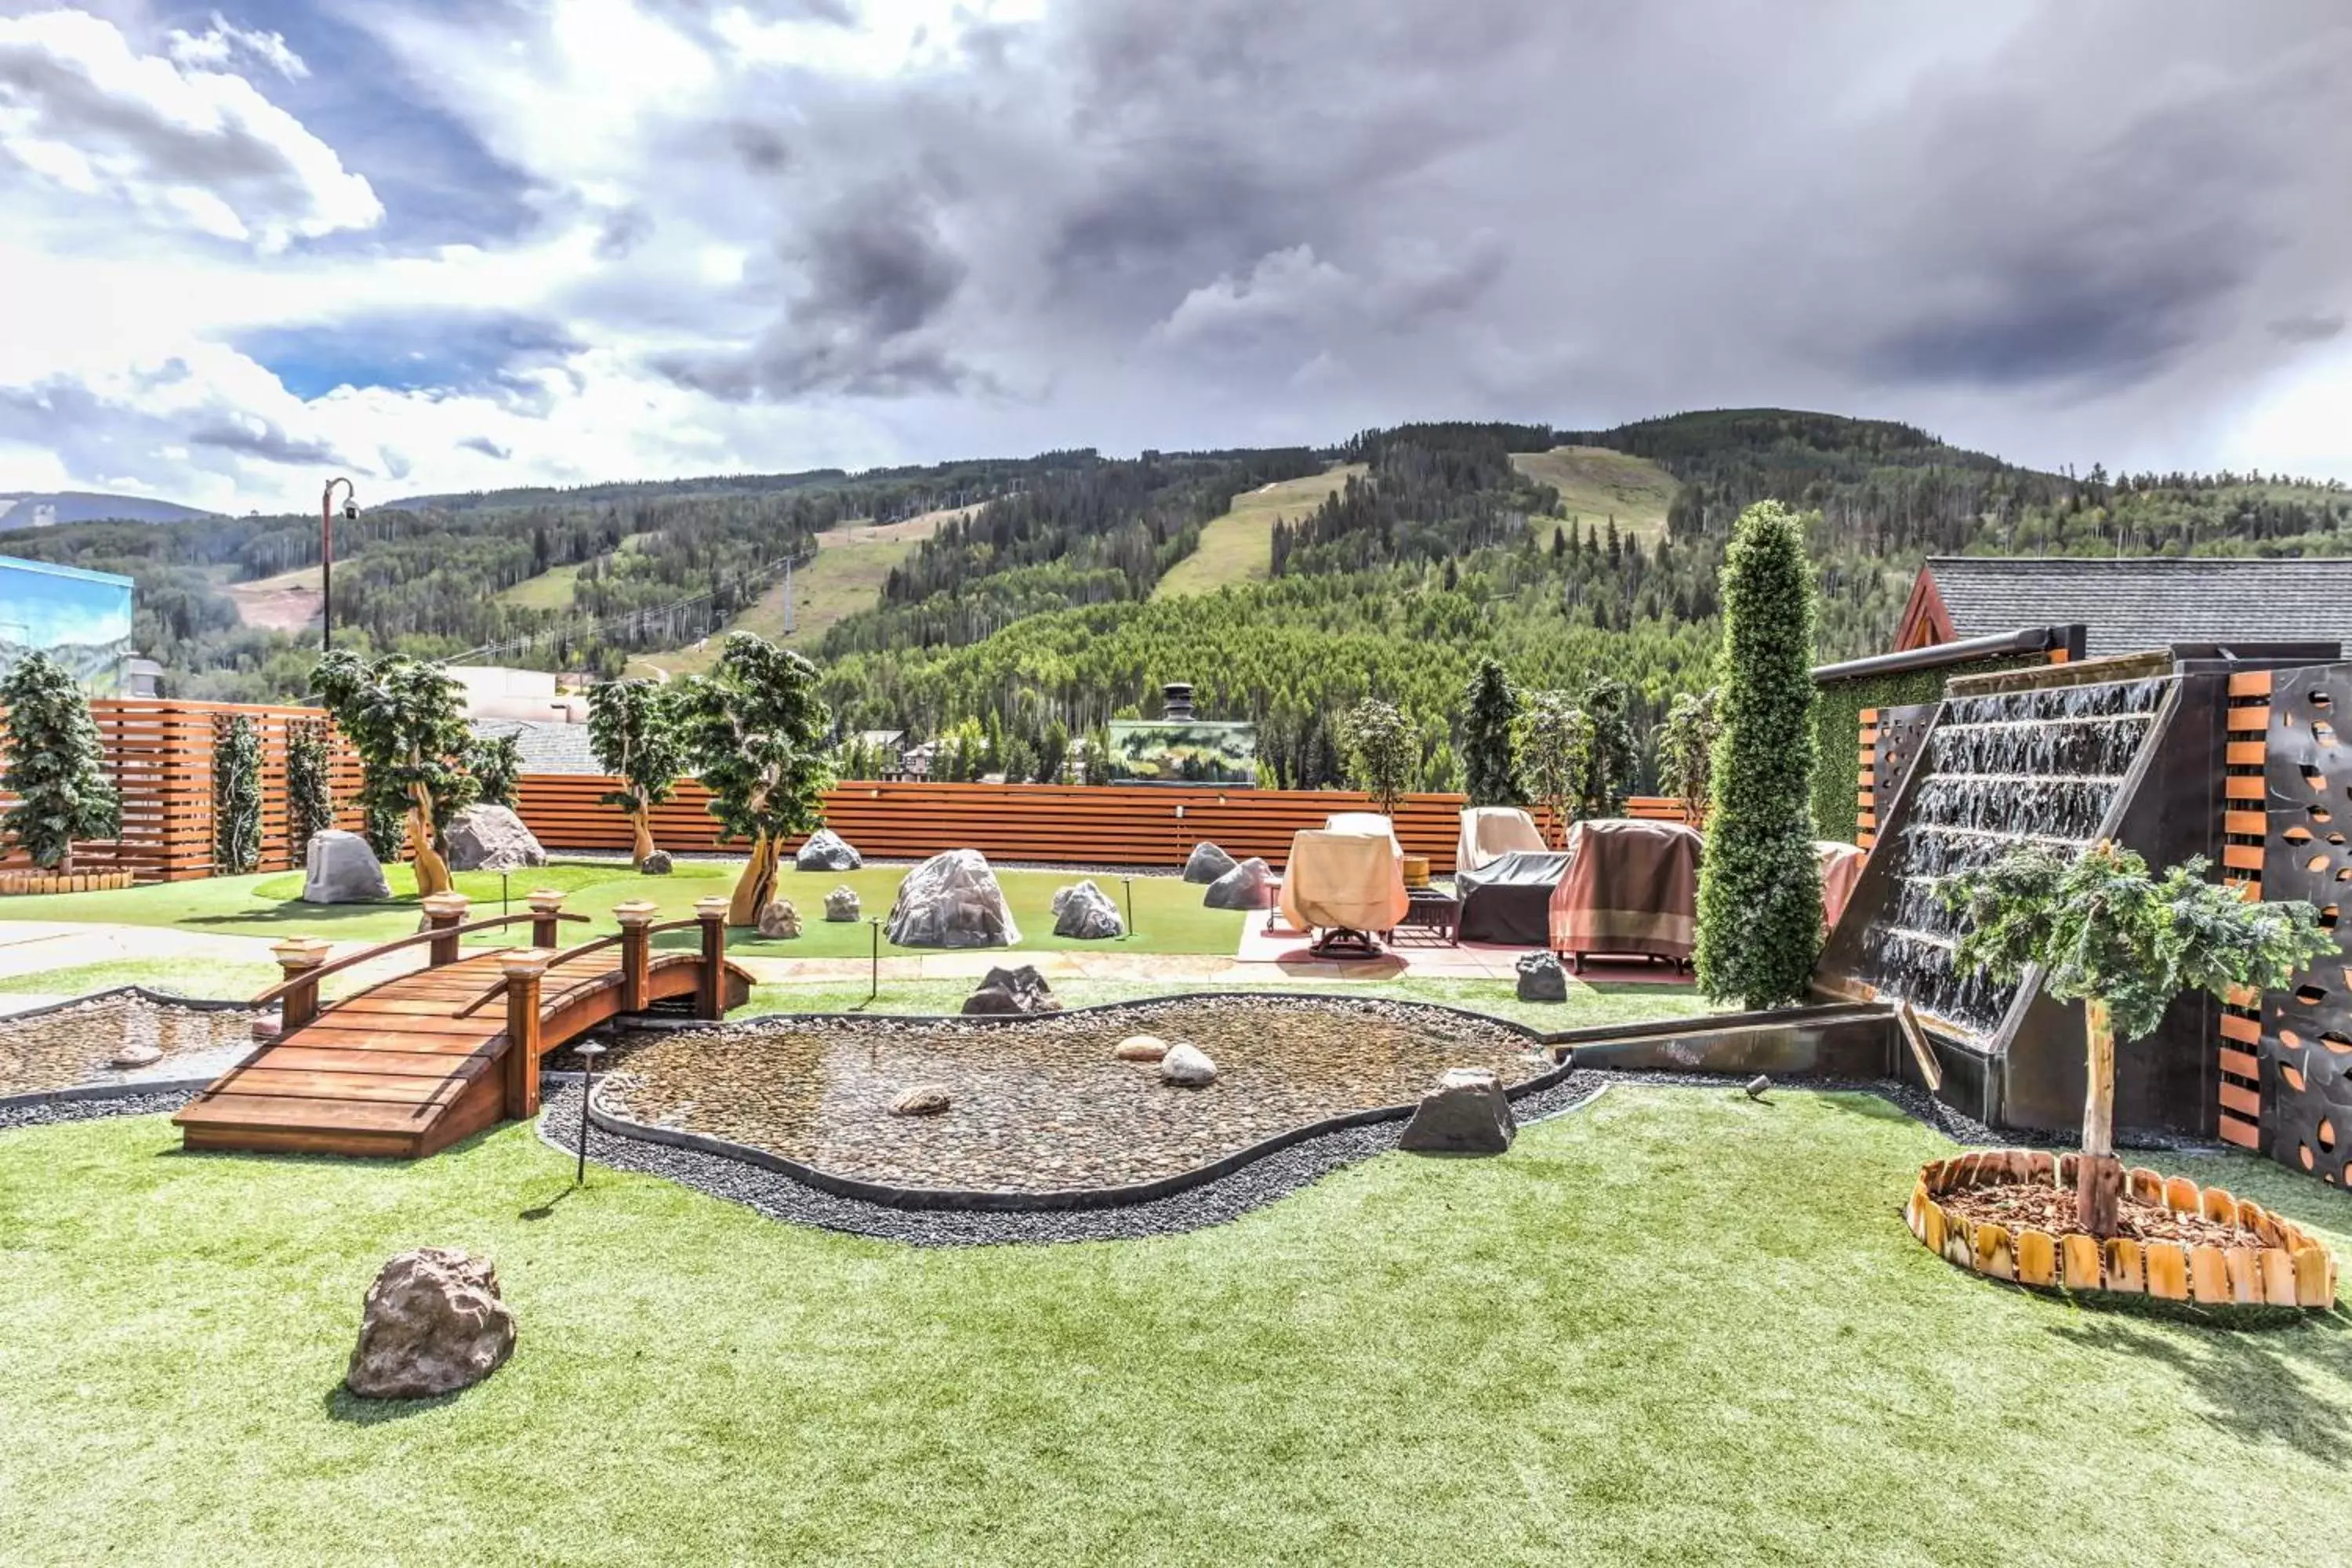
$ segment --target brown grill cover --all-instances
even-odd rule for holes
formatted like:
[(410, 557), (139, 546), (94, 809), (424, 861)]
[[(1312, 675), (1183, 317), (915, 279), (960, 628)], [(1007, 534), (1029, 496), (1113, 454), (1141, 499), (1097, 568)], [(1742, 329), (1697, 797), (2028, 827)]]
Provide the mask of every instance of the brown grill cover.
[(1570, 865), (1549, 904), (1550, 947), (1558, 952), (1642, 955), (1677, 960), (1688, 958), (1694, 951), (1701, 835), (1685, 825), (1659, 821), (1612, 818), (1578, 821), (1569, 836)]
[(1856, 886), (1866, 860), (1866, 853), (1854, 845), (1835, 841), (1816, 841), (1822, 890), (1824, 931), (1834, 927)]

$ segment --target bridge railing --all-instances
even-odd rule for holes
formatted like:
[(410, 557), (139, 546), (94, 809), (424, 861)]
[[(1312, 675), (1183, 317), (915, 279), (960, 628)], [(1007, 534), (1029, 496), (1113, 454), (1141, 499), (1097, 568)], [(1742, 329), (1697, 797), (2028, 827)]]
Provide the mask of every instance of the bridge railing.
[(295, 938), (274, 944), (273, 951), (285, 978), (252, 999), (257, 1007), (278, 1002), (281, 1008), (281, 1033), (314, 1021), (320, 1010), (318, 987), (325, 978), (421, 943), (429, 945), (428, 969), (457, 962), (461, 936), (524, 922), (532, 924), (534, 947), (552, 947), (562, 922), (587, 923), (587, 916), (561, 911), (562, 894), (541, 889), (530, 895), (530, 912), (466, 921), (468, 900), (459, 893), (432, 894), (424, 900), (426, 929), (329, 962), (330, 942), (319, 938)]

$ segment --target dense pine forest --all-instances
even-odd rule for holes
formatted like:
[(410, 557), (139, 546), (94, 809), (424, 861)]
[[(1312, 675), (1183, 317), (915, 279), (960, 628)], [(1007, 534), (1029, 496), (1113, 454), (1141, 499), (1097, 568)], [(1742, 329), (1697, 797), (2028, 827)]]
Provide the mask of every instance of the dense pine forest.
[[(730, 624), (835, 529), (909, 521), (932, 531), (892, 566), (868, 605), (836, 621), (813, 646), (839, 725), (937, 736), (961, 731), (1013, 775), (1052, 770), (1074, 736), (1150, 710), (1160, 682), (1192, 679), (1207, 715), (1256, 720), (1272, 782), (1313, 787), (1338, 777), (1337, 715), (1365, 694), (1396, 701), (1421, 730), (1423, 786), (1457, 784), (1463, 689), (1482, 655), (1495, 654), (1521, 688), (1579, 689), (1603, 675), (1627, 683), (1635, 733), (1645, 738), (1675, 694), (1706, 685), (1716, 633), (1717, 567), (1734, 518), (1754, 500), (1777, 499), (1804, 512), (1822, 596), (1819, 656), (1848, 658), (1885, 647), (1919, 561), (1928, 553), (2352, 554), (2352, 490), (2256, 475), (2049, 474), (1950, 447), (1909, 426), (1770, 409), (1688, 414), (1590, 432), (1511, 425), (1429, 424), (1364, 432), (1331, 448), (1168, 453), (1110, 460), (1087, 450), (848, 474), (835, 470), (421, 499), (379, 507), (338, 526), (335, 595), (339, 640), (440, 657), (615, 674), (637, 653), (688, 646)], [(317, 566), (318, 520), (299, 516), (155, 524), (88, 523), (11, 534), (9, 551), (136, 577), (139, 642), (182, 696), (262, 700), (299, 692), (316, 638), (245, 626), (231, 589)], [(1238, 496), (1340, 463), (1359, 465), (1320, 505), (1276, 523), (1259, 579), (1191, 597), (1152, 593)], [(1655, 464), (1673, 482), (1663, 531), (1529, 477), (1513, 457), (1568, 446), (1602, 448)]]

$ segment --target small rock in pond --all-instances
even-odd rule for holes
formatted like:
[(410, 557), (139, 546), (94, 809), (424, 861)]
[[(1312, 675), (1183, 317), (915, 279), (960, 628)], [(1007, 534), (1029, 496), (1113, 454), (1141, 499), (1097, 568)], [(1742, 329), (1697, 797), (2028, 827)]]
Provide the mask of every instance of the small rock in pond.
[(859, 869), (862, 866), (862, 857), (856, 849), (830, 829), (820, 827), (805, 841), (795, 855), (795, 868), (800, 870), (839, 871)]
[(638, 865), (640, 874), (651, 876), (666, 876), (673, 873), (673, 859), (668, 852), (656, 849), (646, 857)]
[(945, 1112), (952, 1103), (947, 1086), (936, 1083), (924, 1083), (912, 1086), (898, 1094), (887, 1108), (892, 1116), (929, 1116)]
[(451, 1393), (478, 1383), (503, 1363), (514, 1348), (517, 1325), (501, 1298), (492, 1263), (450, 1247), (424, 1247), (395, 1256), (383, 1266), (366, 1294), (362, 1328), (347, 1369), (346, 1384), (354, 1394), (371, 1398), (425, 1398)]
[(1117, 906), (1108, 895), (1089, 879), (1057, 890), (1052, 901), (1055, 935), (1078, 940), (1104, 940), (1123, 936), (1125, 928)]
[(1549, 952), (1538, 952), (1522, 955), (1516, 964), (1517, 974), (1516, 994), (1521, 1001), (1566, 1002), (1568, 994), (1567, 976), (1556, 955)]
[(1752, 1099), (1759, 1100), (1771, 1089), (1771, 1081), (1768, 1075), (1759, 1074), (1745, 1086), (1746, 1092)]
[(1214, 1083), (1219, 1074), (1213, 1060), (1196, 1047), (1180, 1042), (1170, 1047), (1160, 1061), (1160, 1076), (1163, 1082), (1182, 1087), (1201, 1087)]
[(1139, 1062), (1158, 1062), (1163, 1059), (1171, 1048), (1167, 1042), (1150, 1035), (1136, 1035), (1122, 1040), (1114, 1049), (1117, 1059)]
[(110, 1061), (110, 1067), (121, 1069), (133, 1069), (151, 1066), (162, 1059), (163, 1052), (159, 1047), (146, 1043), (127, 1043), (115, 1053)]
[(1033, 964), (1012, 969), (992, 967), (982, 979), (982, 984), (964, 1001), (961, 1010), (965, 1015), (1014, 1015), (1061, 1011), (1062, 1003), (1051, 994), (1050, 987)]
[(1261, 910), (1275, 907), (1276, 890), (1271, 868), (1263, 858), (1252, 858), (1238, 864), (1209, 887), (1203, 898), (1203, 908), (1234, 910)]
[(788, 900), (774, 900), (765, 905), (760, 912), (757, 930), (761, 937), (775, 940), (795, 939), (801, 935), (801, 921), (795, 907)]
[(1213, 842), (1203, 841), (1195, 846), (1189, 857), (1184, 868), (1182, 879), (1187, 883), (1205, 885), (1214, 883), (1235, 868), (1236, 863), (1230, 854)]
[(830, 922), (850, 922), (859, 919), (861, 912), (859, 897), (856, 890), (845, 885), (837, 887), (825, 896), (824, 919)]
[(1516, 1121), (1497, 1073), (1485, 1068), (1456, 1068), (1444, 1072), (1437, 1088), (1423, 1097), (1400, 1139), (1400, 1148), (1412, 1152), (1498, 1153), (1508, 1150), (1515, 1136)]

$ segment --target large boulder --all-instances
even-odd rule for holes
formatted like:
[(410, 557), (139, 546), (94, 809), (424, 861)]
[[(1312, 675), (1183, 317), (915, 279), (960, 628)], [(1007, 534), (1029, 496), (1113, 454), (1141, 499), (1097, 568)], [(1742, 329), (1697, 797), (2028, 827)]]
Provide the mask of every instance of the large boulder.
[(1187, 883), (1206, 885), (1214, 883), (1235, 868), (1236, 863), (1231, 856), (1213, 842), (1203, 841), (1195, 845), (1185, 864), (1182, 879)]
[(790, 900), (772, 900), (761, 910), (756, 928), (760, 936), (771, 940), (796, 940), (802, 933), (801, 919), (794, 905)]
[(1274, 908), (1278, 897), (1270, 867), (1263, 858), (1252, 858), (1241, 862), (1209, 886), (1203, 899), (1204, 908), (1237, 910), (1257, 910)]
[(992, 967), (983, 978), (981, 985), (963, 1001), (962, 1014), (977, 1016), (1006, 1016), (1061, 1011), (1063, 1004), (1051, 994), (1050, 987), (1034, 965), (1024, 965), (1014, 968)]
[(397, 1255), (383, 1266), (367, 1292), (359, 1338), (351, 1357), (345, 1381), (352, 1393), (368, 1398), (406, 1399), (433, 1397), (460, 1390), (486, 1378), (510, 1355), (517, 1337), (514, 1318), (501, 1299), (492, 1263), (450, 1247), (425, 1247)]
[(1566, 1002), (1568, 995), (1568, 976), (1554, 953), (1545, 951), (1524, 954), (1517, 962), (1517, 996), (1521, 1001)]
[(1163, 1082), (1181, 1087), (1205, 1087), (1213, 1083), (1219, 1075), (1213, 1060), (1195, 1046), (1181, 1042), (1170, 1046), (1160, 1060), (1160, 1075)]
[(862, 857), (856, 849), (828, 828), (818, 828), (802, 846), (795, 855), (795, 868), (805, 871), (840, 871), (859, 869), (862, 866)]
[(1412, 1152), (1465, 1153), (1500, 1153), (1509, 1149), (1515, 1136), (1516, 1121), (1499, 1078), (1491, 1068), (1458, 1068), (1444, 1072), (1437, 1088), (1423, 1097), (1402, 1135), (1399, 1147)]
[(1062, 889), (1055, 894), (1052, 903), (1055, 935), (1077, 940), (1104, 940), (1123, 936), (1125, 930), (1117, 904), (1089, 879)]
[(885, 929), (889, 941), (901, 947), (971, 948), (1011, 946), (1022, 940), (1003, 895), (983, 855), (973, 849), (956, 849), (935, 856), (914, 868), (900, 884)]
[(383, 869), (364, 837), (341, 829), (323, 829), (311, 836), (306, 851), (304, 885), (300, 900), (319, 904), (361, 903), (389, 900), (392, 895)]
[(837, 887), (824, 898), (824, 920), (830, 922), (854, 922), (861, 917), (860, 898), (855, 889), (845, 885)]
[(452, 871), (510, 871), (546, 865), (546, 852), (518, 815), (506, 806), (484, 803), (465, 807), (452, 816), (443, 836), (446, 860)]

